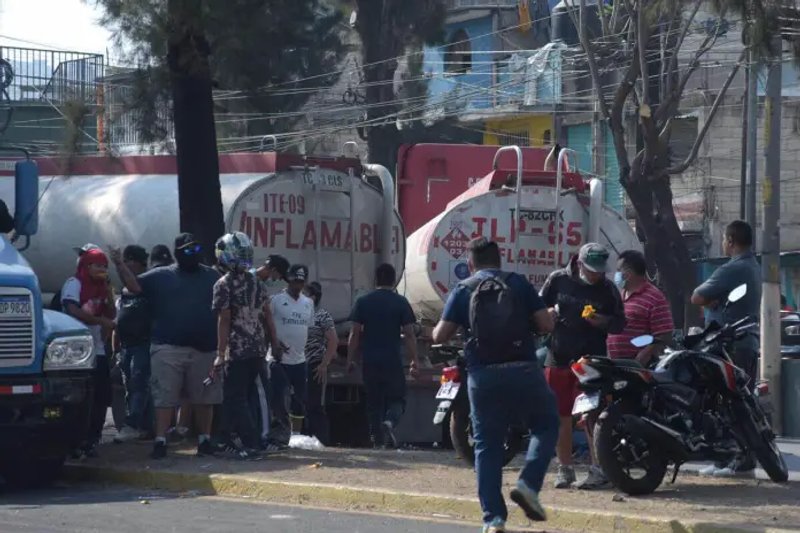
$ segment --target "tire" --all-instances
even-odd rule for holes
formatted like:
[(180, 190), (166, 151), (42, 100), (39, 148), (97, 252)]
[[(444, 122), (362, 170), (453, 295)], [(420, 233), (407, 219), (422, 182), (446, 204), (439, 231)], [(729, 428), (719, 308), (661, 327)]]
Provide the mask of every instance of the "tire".
[[(470, 407), (467, 395), (463, 394), (457, 397), (451, 408), (449, 426), (451, 443), (454, 449), (460, 458), (470, 467), (475, 467), (475, 453), (470, 414)], [(506, 440), (504, 454), (504, 466), (510, 463), (522, 449), (523, 439), (519, 432), (512, 429)]]
[(760, 432), (758, 428), (766, 418), (762, 410), (754, 403), (742, 402), (736, 409), (737, 418), (741, 421), (741, 428), (748, 444), (753, 454), (772, 481), (778, 483), (788, 482), (788, 467), (775, 441), (775, 437), (771, 430), (766, 433)]
[(38, 488), (47, 486), (57, 479), (61, 472), (66, 457), (64, 454), (45, 459), (35, 459), (29, 458), (18, 460), (15, 464), (7, 465), (3, 468), (3, 473), (11, 486), (22, 488)]
[(622, 422), (623, 409), (617, 404), (613, 404), (600, 414), (594, 430), (594, 445), (598, 461), (603, 471), (611, 483), (624, 493), (633, 496), (651, 494), (662, 484), (668, 465), (667, 459), (660, 455), (653, 449), (646, 450), (651, 454), (645, 468), (645, 475), (640, 478), (633, 478), (626, 470), (626, 464), (622, 462), (616, 449), (620, 440), (616, 429)]

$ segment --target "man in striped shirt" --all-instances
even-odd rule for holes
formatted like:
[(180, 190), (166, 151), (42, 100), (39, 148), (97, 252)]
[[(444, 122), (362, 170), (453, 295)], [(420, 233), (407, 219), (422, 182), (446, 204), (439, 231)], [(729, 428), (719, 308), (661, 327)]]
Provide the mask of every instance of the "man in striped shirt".
[[(620, 254), (615, 281), (622, 295), (625, 309), (626, 327), (620, 334), (609, 334), (607, 340), (608, 357), (635, 359), (646, 367), (666, 344), (671, 343), (674, 326), (669, 304), (663, 293), (647, 279), (645, 257), (640, 251), (628, 250)], [(631, 340), (642, 335), (651, 335), (660, 341), (642, 349), (637, 348), (631, 344)]]

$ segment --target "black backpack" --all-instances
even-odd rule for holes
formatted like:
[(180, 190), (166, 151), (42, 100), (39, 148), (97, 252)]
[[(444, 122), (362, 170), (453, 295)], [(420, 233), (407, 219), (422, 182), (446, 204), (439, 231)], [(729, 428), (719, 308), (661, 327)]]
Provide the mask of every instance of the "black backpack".
[(533, 348), (533, 340), (528, 313), (520, 297), (514, 293), (508, 284), (511, 273), (502, 273), (498, 275), (486, 278), (473, 278), (464, 284), (472, 290), (470, 299), (469, 316), (471, 338), (479, 361), (485, 364), (494, 364), (528, 359)]

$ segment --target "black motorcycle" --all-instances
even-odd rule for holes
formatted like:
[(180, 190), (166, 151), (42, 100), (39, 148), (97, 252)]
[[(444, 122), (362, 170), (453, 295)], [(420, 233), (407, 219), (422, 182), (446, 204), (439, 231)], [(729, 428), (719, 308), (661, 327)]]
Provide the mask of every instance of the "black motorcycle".
[[(732, 324), (721, 326), (712, 323), (700, 333), (686, 336), (681, 350), (665, 352), (653, 371), (632, 360), (610, 359), (606, 357), (583, 357), (571, 367), (585, 392), (575, 400), (573, 414), (582, 414), (599, 408), (604, 401), (608, 402), (595, 427), (594, 442), (598, 462), (609, 479), (617, 488), (630, 495), (650, 494), (661, 484), (670, 464), (674, 465), (673, 483), (682, 464), (689, 461), (727, 461), (739, 454), (752, 453), (774, 482), (785, 482), (788, 478), (788, 470), (760, 401), (748, 388), (749, 377), (732, 363), (729, 353), (733, 342), (751, 333), (756, 323), (753, 318), (747, 317)], [(743, 284), (730, 293), (728, 303), (739, 301), (747, 292)], [(631, 342), (641, 349), (654, 341), (652, 336), (643, 336)]]
[[(441, 377), (441, 384), (436, 396), (440, 402), (437, 408), (433, 421), (436, 426), (448, 422), (449, 438), (453, 447), (458, 454), (469, 466), (474, 467), (475, 460), (474, 441), (472, 434), (471, 412), (467, 389), (467, 371), (462, 349), (454, 346), (440, 345), (433, 345), (431, 359), (433, 363), (444, 362), (449, 365), (443, 369)], [(522, 449), (525, 444), (525, 434), (522, 428), (511, 427), (505, 445), (504, 463), (508, 464)]]

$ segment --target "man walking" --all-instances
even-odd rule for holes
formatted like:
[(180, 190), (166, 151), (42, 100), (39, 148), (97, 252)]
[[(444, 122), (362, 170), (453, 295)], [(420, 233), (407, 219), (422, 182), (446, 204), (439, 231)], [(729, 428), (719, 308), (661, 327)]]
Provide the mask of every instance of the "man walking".
[[(573, 362), (584, 355), (607, 355), (606, 341), (608, 333), (621, 333), (625, 325), (624, 307), (619, 292), (612, 281), (607, 279), (609, 252), (604, 246), (596, 243), (588, 243), (581, 248), (578, 255), (572, 258), (566, 268), (552, 273), (541, 289), (541, 295), (555, 321), (549, 352), (545, 364), (545, 376), (557, 399), (559, 416), (561, 421), (557, 450), (559, 465), (555, 488), (569, 488), (576, 480), (572, 463), (572, 407), (578, 393), (578, 382), (570, 367)], [(597, 464), (591, 437), (592, 417), (587, 420), (587, 431), (592, 462), (587, 478), (576, 486), (586, 489), (600, 488), (609, 482)]]
[(222, 376), (219, 372), (209, 384), (206, 379), (213, 375), (213, 364), (216, 357), (217, 339), (217, 321), (211, 306), (213, 287), (219, 277), (218, 273), (211, 268), (201, 264), (202, 248), (191, 233), (183, 233), (176, 238), (174, 251), (177, 264), (152, 270), (137, 278), (125, 265), (118, 250), (112, 255), (120, 276), (128, 290), (133, 294), (140, 294), (148, 300), (152, 312), (151, 355), (151, 386), (156, 414), (156, 437), (151, 458), (158, 459), (165, 457), (167, 451), (166, 434), (175, 410), (180, 405), (183, 394), (190, 401), (198, 430), (197, 455), (213, 455), (215, 451), (210, 440), (214, 405), (222, 403)]
[(272, 340), (277, 338), (265, 288), (249, 270), (252, 266), (253, 248), (250, 240), (244, 233), (234, 232), (223, 236), (216, 243), (215, 250), (218, 264), (226, 273), (214, 284), (212, 308), (218, 313), (217, 337), (218, 343), (215, 367), (226, 367), (223, 397), (223, 421), (226, 450), (242, 460), (256, 456), (261, 443), (248, 406), (248, 389), (259, 374), (261, 366), (267, 354), (265, 339), (268, 331)]
[(395, 292), (396, 274), (393, 265), (383, 264), (376, 269), (376, 289), (356, 301), (350, 317), (353, 323), (348, 346), (348, 369), (353, 369), (357, 355), (361, 354), (363, 383), (365, 388), (370, 434), (374, 447), (389, 446), (396, 449), (398, 444), (394, 431), (405, 411), (406, 397), (406, 381), (401, 350), (401, 340), (405, 343), (406, 354), (410, 360), (410, 371), (414, 376), (418, 369), (418, 358), (415, 333), (413, 327), (416, 319), (406, 298)]
[(284, 291), (272, 297), (270, 302), (277, 338), (273, 345), (280, 347), (281, 353), (271, 348), (268, 357), (270, 363), (272, 427), (270, 433), (268, 451), (276, 451), (287, 447), (292, 433), (301, 431), (305, 414), (307, 374), (305, 348), (308, 337), (308, 330), (312, 323), (314, 314), (314, 302), (303, 293), (308, 275), (308, 268), (303, 265), (292, 265), (286, 275), (288, 286)]
[[(612, 358), (635, 359), (645, 367), (667, 346), (671, 345), (674, 326), (668, 301), (662, 292), (647, 279), (647, 267), (644, 254), (635, 250), (628, 250), (620, 253), (614, 281), (620, 291), (624, 304), (626, 323), (625, 329), (620, 334), (609, 334), (607, 341), (608, 356)], [(631, 340), (642, 335), (651, 335), (659, 341), (640, 350), (631, 344)]]
[(507, 509), (501, 492), (504, 444), (509, 425), (516, 420), (522, 420), (532, 433), (526, 462), (510, 498), (523, 509), (529, 520), (542, 521), (547, 517), (539, 501), (539, 493), (558, 438), (558, 418), (554, 396), (546, 384), (537, 360), (531, 322), (540, 333), (550, 332), (554, 326), (550, 314), (533, 286), (521, 275), (502, 272), (500, 252), (497, 244), (482, 238), (471, 241), (469, 248), (469, 266), (472, 276), (457, 286), (450, 294), (441, 319), (434, 330), (432, 339), (437, 343), (448, 342), (461, 326), (467, 337), (464, 354), (468, 370), (468, 390), (471, 407), (479, 499), (483, 511), (484, 533), (504, 533)]
[[(723, 245), (725, 255), (731, 258), (728, 262), (717, 269), (705, 282), (695, 289), (691, 299), (692, 304), (703, 306), (707, 311), (707, 323), (715, 321), (720, 324), (732, 323), (747, 316), (759, 316), (761, 300), (761, 269), (752, 250), (753, 232), (751, 226), (746, 222), (737, 220), (732, 222), (726, 227)], [(732, 357), (734, 364), (743, 370), (751, 378), (749, 386), (754, 389), (757, 372), (759, 343), (756, 335), (748, 335), (735, 342)], [(737, 472), (752, 471), (755, 467), (755, 461), (749, 457), (735, 457), (729, 464), (717, 463), (716, 468), (705, 469), (700, 473), (727, 476)], [(741, 300), (725, 306), (730, 291), (743, 284), (747, 285), (747, 293)]]
[[(138, 439), (152, 430), (153, 415), (149, 381), (151, 376), (150, 353), (150, 340), (151, 318), (147, 300), (141, 295), (131, 294), (127, 289), (123, 289), (121, 297), (117, 300), (117, 325), (114, 335), (114, 344), (121, 348), (121, 356), (120, 365), (124, 379), (127, 409), (125, 424), (114, 439), (115, 443), (120, 443)], [(147, 272), (148, 254), (142, 246), (130, 245), (123, 250), (122, 259), (129, 270), (137, 277)]]

